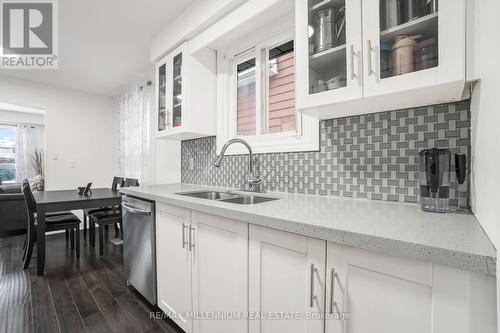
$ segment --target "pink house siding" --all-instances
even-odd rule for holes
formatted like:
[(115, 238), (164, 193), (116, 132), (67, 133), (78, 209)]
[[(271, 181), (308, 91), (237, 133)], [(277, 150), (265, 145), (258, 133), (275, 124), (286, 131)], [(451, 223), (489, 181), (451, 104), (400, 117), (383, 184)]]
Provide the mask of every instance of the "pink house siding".
[[(294, 73), (294, 52), (289, 53), (279, 57), (277, 63), (278, 73), (270, 77), (269, 84), (269, 126), (268, 133), (274, 133), (295, 130), (296, 126), (295, 119), (295, 96)], [(252, 83), (238, 88), (237, 105), (237, 131), (239, 135), (255, 135), (256, 132), (255, 83)]]
[(237, 133), (240, 135), (256, 135), (256, 123), (255, 86), (255, 80), (253, 83), (239, 87), (237, 94)]
[(295, 130), (296, 126), (295, 121), (295, 96), (294, 73), (294, 53), (291, 52), (282, 56), (278, 57), (278, 73), (270, 78), (269, 83), (269, 133), (274, 133)]

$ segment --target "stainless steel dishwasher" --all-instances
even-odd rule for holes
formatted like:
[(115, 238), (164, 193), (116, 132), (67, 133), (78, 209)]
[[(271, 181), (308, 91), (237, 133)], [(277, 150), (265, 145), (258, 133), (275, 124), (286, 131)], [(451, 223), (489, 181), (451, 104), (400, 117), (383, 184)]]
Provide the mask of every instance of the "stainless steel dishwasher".
[(123, 245), (124, 267), (127, 283), (131, 285), (153, 305), (157, 305), (156, 284), (156, 262), (155, 239), (155, 206), (154, 202), (144, 200), (128, 196), (124, 196), (122, 200), (123, 234)]

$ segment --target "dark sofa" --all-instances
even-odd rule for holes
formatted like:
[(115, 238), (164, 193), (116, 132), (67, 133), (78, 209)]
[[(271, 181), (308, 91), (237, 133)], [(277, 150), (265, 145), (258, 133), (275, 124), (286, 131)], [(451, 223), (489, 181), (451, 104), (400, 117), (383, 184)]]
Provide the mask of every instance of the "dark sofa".
[(0, 186), (0, 237), (4, 237), (10, 235), (23, 233), (26, 231), (27, 215), (24, 199), (21, 190), (21, 186), (18, 184), (10, 184), (8, 185), (4, 184)]

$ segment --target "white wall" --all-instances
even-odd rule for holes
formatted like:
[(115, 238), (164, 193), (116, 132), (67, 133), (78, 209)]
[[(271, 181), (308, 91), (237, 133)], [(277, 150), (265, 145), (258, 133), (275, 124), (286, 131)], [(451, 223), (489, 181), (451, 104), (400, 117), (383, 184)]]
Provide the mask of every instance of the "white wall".
[(156, 161), (155, 162), (155, 184), (180, 183), (181, 181), (181, 142), (177, 141), (161, 140), (156, 139), (156, 145), (154, 152)]
[(479, 0), (479, 8), (479, 26), (478, 61), (481, 80), (474, 89), (471, 102), (472, 122), (472, 178), (471, 199), (474, 213), (497, 248), (500, 248), (500, 211), (498, 207), (500, 196), (500, 174), (498, 168), (500, 161), (500, 133), (499, 129), (500, 121), (500, 71), (498, 63), (498, 54), (500, 54), (500, 44), (490, 42), (493, 35), (500, 30), (500, 21), (497, 16), (500, 11), (500, 2), (496, 0)]
[[(114, 98), (89, 94), (67, 89), (56, 88), (19, 80), (0, 77), (0, 103), (5, 103), (46, 110), (46, 148), (45, 152), (46, 176), (46, 186), (47, 190), (60, 189), (71, 189), (92, 181), (95, 187), (110, 187), (113, 176), (118, 175), (118, 107)], [(52, 158), (55, 153), (58, 157), (57, 161)]]
[[(478, 57), (475, 63), (478, 68), (481, 79), (473, 91), (471, 104), (472, 128), (472, 157), (471, 196), (473, 212), (496, 247), (497, 251), (497, 258), (500, 257), (500, 213), (498, 207), (500, 200), (500, 172), (499, 168), (500, 158), (500, 69), (498, 62), (500, 51), (500, 44), (492, 42), (500, 28), (500, 21), (497, 16), (500, 11), (500, 2), (496, 0), (477, 0), (478, 15), (476, 25), (479, 29), (476, 34), (475, 51), (474, 55)], [(497, 279), (497, 301), (498, 321), (500, 324), (500, 286), (499, 279)], [(500, 266), (497, 260), (497, 277), (500, 277)]]

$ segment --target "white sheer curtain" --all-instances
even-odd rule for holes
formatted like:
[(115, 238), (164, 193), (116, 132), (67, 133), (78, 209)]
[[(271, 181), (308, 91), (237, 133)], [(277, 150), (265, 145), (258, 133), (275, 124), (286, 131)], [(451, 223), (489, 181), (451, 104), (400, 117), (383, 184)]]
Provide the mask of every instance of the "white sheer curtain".
[(15, 157), (16, 182), (21, 183), (24, 179), (28, 179), (34, 176), (34, 173), (31, 161), (32, 154), (34, 149), (34, 130), (31, 125), (21, 124), (16, 127)]
[(119, 161), (121, 176), (129, 178), (134, 178), (139, 179), (141, 185), (149, 184), (149, 161), (150, 139), (150, 127), (151, 87), (146, 84), (134, 86), (121, 96), (119, 118), (120, 125), (119, 129), (120, 143), (119, 147), (120, 157)]

